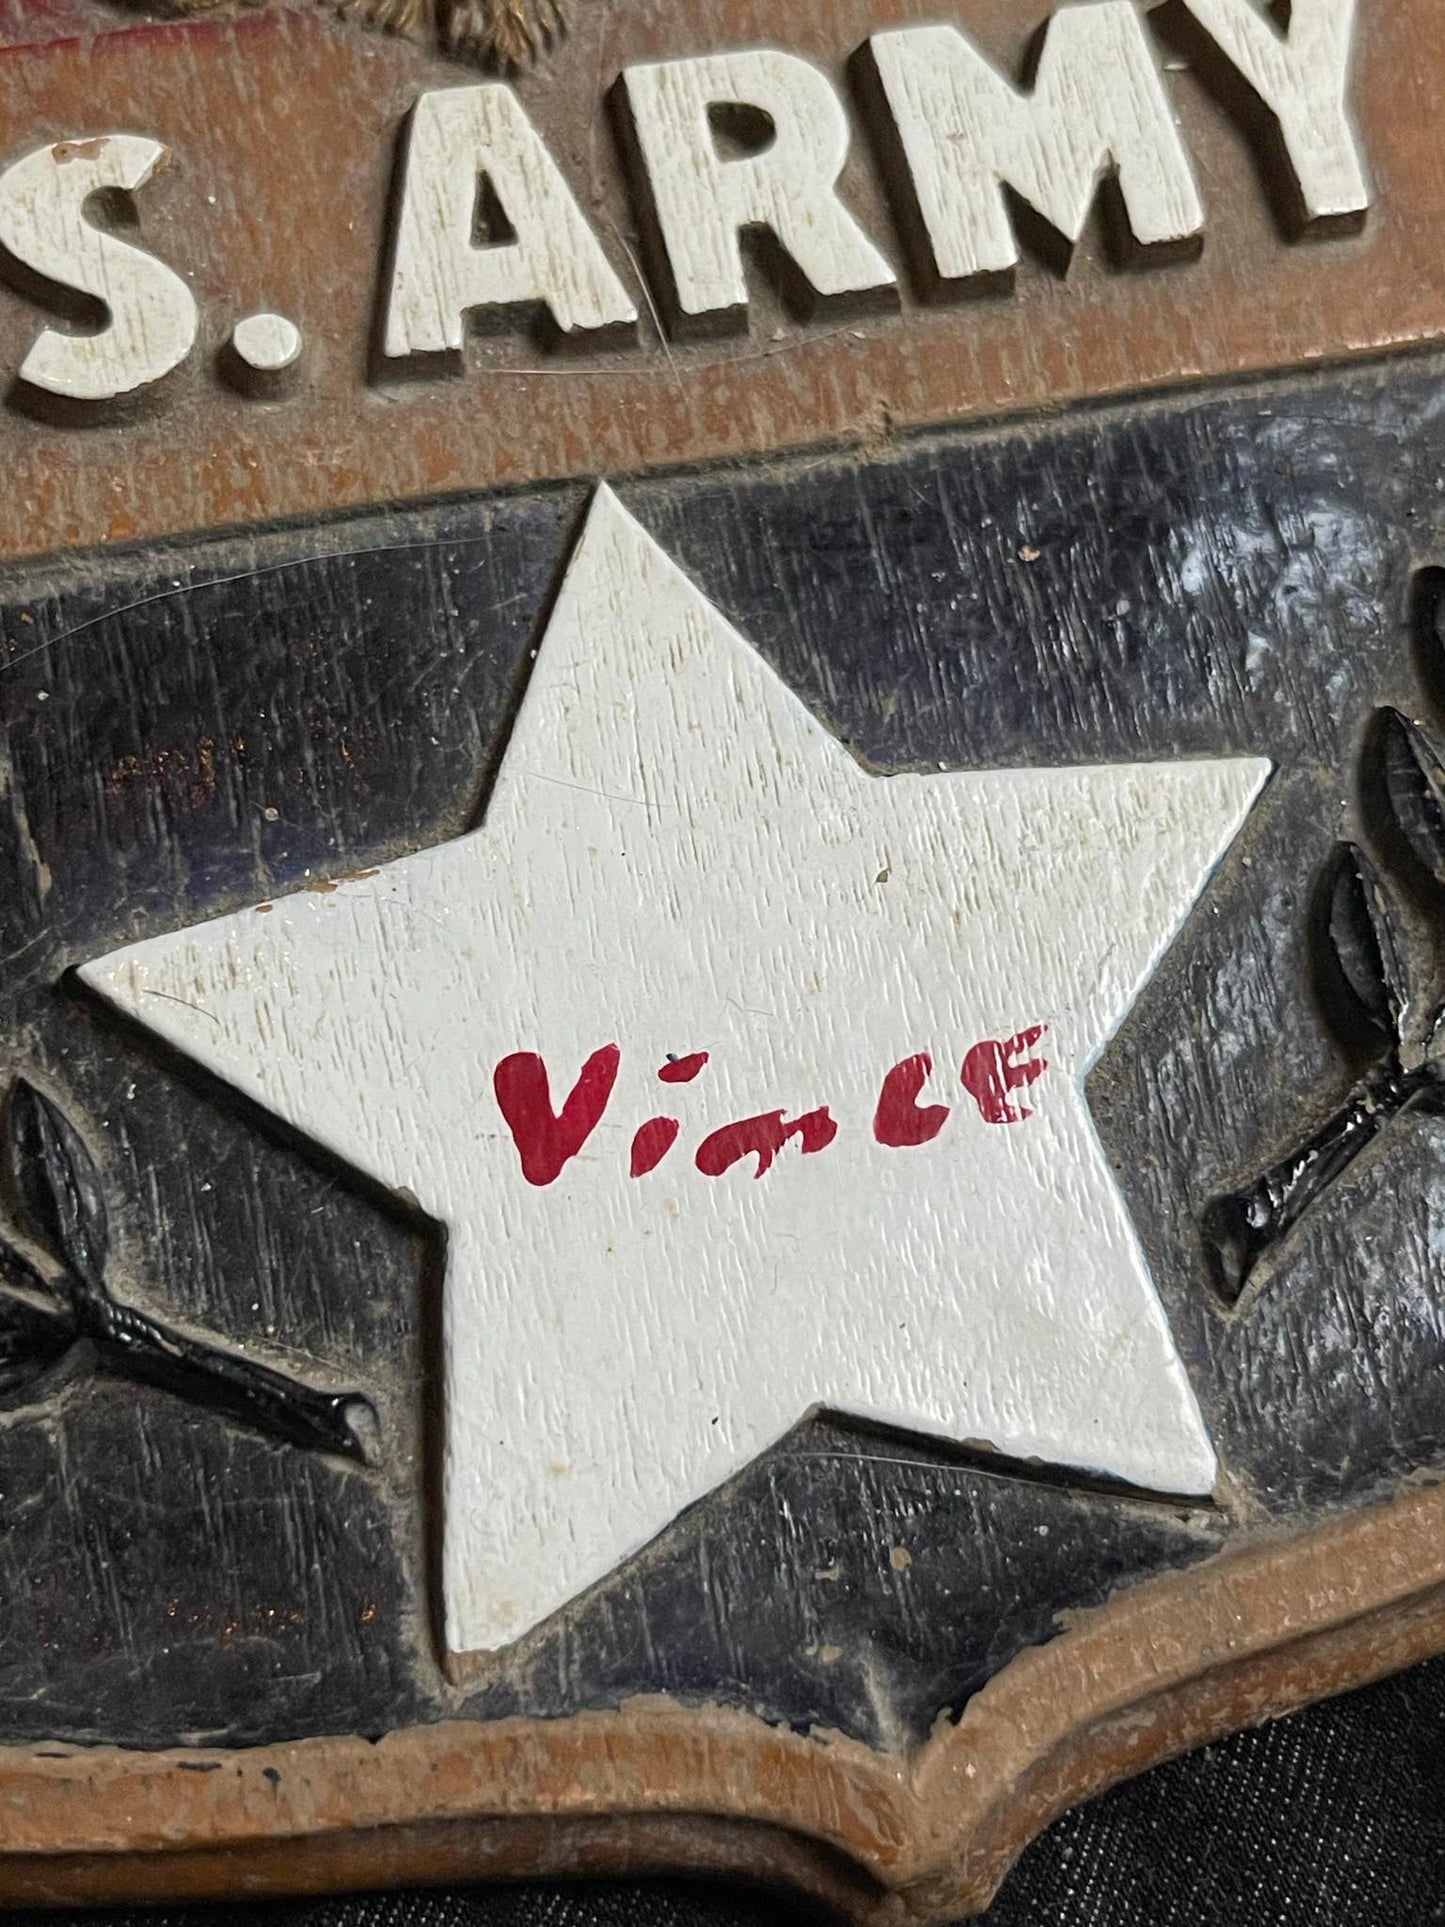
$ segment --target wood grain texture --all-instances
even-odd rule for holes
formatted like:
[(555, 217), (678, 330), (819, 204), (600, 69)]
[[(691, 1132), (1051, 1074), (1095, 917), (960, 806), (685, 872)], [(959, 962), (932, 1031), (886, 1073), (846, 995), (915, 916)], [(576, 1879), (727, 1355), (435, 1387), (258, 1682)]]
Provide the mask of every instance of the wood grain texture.
[[(0, 830), (12, 888), (3, 901), (9, 1056), (85, 1120), (123, 1209), (125, 1296), (299, 1373), (376, 1393), (393, 1462), (353, 1565), (322, 1516), (353, 1492), (327, 1465), (291, 1465), (207, 1415), (114, 1389), (5, 1415), (5, 1450), (66, 1501), (67, 1575), (121, 1563), (125, 1615), (112, 1623), (69, 1576), (41, 1595), (44, 1641), (32, 1638), (29, 1572), (44, 1565), (45, 1503), (27, 1503), (6, 1542), (4, 1735), (106, 1737), (154, 1747), (197, 1732), (261, 1739), (467, 1714), (552, 1716), (660, 1690), (906, 1750), (1069, 1607), (1096, 1602), (1141, 1573), (1199, 1560), (1226, 1531), (1297, 1529), (1441, 1464), (1445, 1451), (1441, 1316), (1431, 1231), (1443, 1206), (1435, 1127), (1405, 1119), (1292, 1247), (1276, 1288), (1236, 1316), (1213, 1300), (1198, 1236), (1201, 1205), (1334, 1106), (1352, 1077), (1315, 1007), (1300, 913), (1310, 875), (1339, 832), (1366, 832), (1347, 796), (1374, 704), (1438, 700), (1439, 647), (1415, 581), (1418, 562), (1445, 548), (1438, 373), (1428, 360), (1003, 432), (930, 437), (864, 469), (841, 457), (630, 485), (627, 504), (828, 727), (878, 770), (1266, 753), (1281, 772), (1228, 877), (1094, 1076), (1089, 1093), (1230, 1479), (1231, 1512), (1203, 1517), (989, 1475), (988, 1465), (829, 1425), (805, 1427), (621, 1574), (459, 1694), (437, 1675), (423, 1614), (426, 1355), (436, 1276), (416, 1223), (231, 1108), (54, 984), (66, 965), (115, 945), (453, 837), (475, 819), (532, 643), (584, 506), (580, 488), (28, 570), (0, 624), (10, 791)], [(195, 1535), (174, 1567), (145, 1560), (160, 1463)], [(204, 1481), (263, 1466), (263, 1503), (221, 1522), (203, 1503)], [(107, 1427), (129, 1397), (123, 1449), (107, 1449)]]
[(20, 366), (17, 378), (34, 390), (74, 403), (110, 401), (159, 381), (184, 361), (195, 340), (199, 322), (195, 300), (185, 281), (159, 259), (101, 230), (84, 216), (97, 197), (142, 191), (170, 157), (164, 144), (143, 136), (108, 133), (93, 140), (45, 144), (12, 163), (0, 176), (0, 243), (25, 270), (75, 291), (102, 307), (104, 319), (93, 331), (42, 328)]
[[(470, 312), (542, 304), (550, 325), (566, 339), (594, 344), (600, 334), (634, 336), (637, 309), (610, 267), (559, 170), (510, 87), (484, 86), (430, 90), (420, 97), (409, 119), (398, 207), (394, 259), (385, 299), (384, 352), (390, 358), (461, 350)], [(478, 182), (484, 175), (513, 235), (476, 246)]]
[(904, 28), (872, 35), (866, 47), (903, 160), (896, 188), (905, 206), (917, 212), (923, 272), (932, 293), (1008, 285), (1021, 255), (1005, 184), (1045, 223), (1066, 261), (1098, 199), (1101, 173), (1111, 168), (1124, 249), (1194, 254), (1202, 241), (1206, 216), (1144, 21), (1131, 6), (1107, 3), (1065, 10), (1050, 21), (1039, 43), (1031, 90), (1024, 96), (952, 25)]
[[(1445, 1489), (1416, 1493), (1294, 1543), (1225, 1556), (1190, 1575), (1147, 1583), (1020, 1660), (908, 1761), (886, 1759), (843, 1739), (800, 1738), (735, 1714), (640, 1703), (619, 1713), (558, 1721), (429, 1726), (368, 1742), (338, 1738), (236, 1754), (0, 1753), (1, 1895), (10, 1905), (252, 1894), (464, 1878), (634, 1870), (731, 1871), (793, 1884), (859, 1924), (931, 1927), (983, 1909), (1026, 1841), (1067, 1806), (1181, 1749), (1424, 1657), (1445, 1634)], [(1299, 1622), (1300, 1598), (1310, 1599), (1307, 1633)]]
[[(579, 490), (51, 566), (32, 573), (0, 628), (14, 641), (1, 681), (12, 781), (4, 853), (17, 887), (3, 900), (10, 1057), (67, 1104), (95, 1143), (121, 1224), (116, 1285), (128, 1300), (318, 1383), (363, 1386), (379, 1405), (385, 1476), (358, 1489), (327, 1462), (291, 1462), (200, 1409), (80, 1384), (9, 1411), (6, 1449), (41, 1493), (16, 1516), (0, 1590), (10, 1665), (0, 1710), (7, 1736), (111, 1737), (147, 1747), (230, 1730), (237, 1739), (387, 1726), (444, 1713), (549, 1715), (656, 1690), (743, 1706), (793, 1725), (838, 1727), (887, 1747), (907, 1746), (1028, 1639), (1048, 1636), (1060, 1607), (1099, 1600), (1134, 1574), (1204, 1557), (1222, 1531), (1215, 1515), (998, 1476), (989, 1461), (816, 1423), (799, 1429), (662, 1545), (459, 1692), (439, 1674), (425, 1606), (434, 1555), (426, 1506), (440, 1264), (423, 1225), (343, 1170), (272, 1136), (56, 981), (84, 956), (175, 925), (180, 903), (213, 913), (354, 872), (466, 828), (500, 751), (533, 633), (585, 505)], [(123, 1618), (67, 1562), (34, 1638), (29, 1573), (46, 1569), (47, 1499), (62, 1495), (89, 1572), (119, 1563)], [(166, 1517), (155, 1494), (158, 1464), (189, 1523), (174, 1560), (145, 1558), (145, 1535)], [(259, 1498), (221, 1518), (202, 1495), (231, 1465)], [(350, 1538), (334, 1519), (365, 1514), (366, 1528)], [(134, 1417), (107, 1443), (122, 1400)], [(891, 1553), (928, 1550), (900, 1572)]]
[[(1375, 707), (1445, 716), (1445, 630), (1431, 576), (1445, 555), (1445, 447), (1438, 354), (1265, 383), (1257, 376), (1445, 340), (1444, 174), (1436, 123), (1445, 20), (1434, 0), (1361, 0), (1353, 96), (1373, 205), (1361, 231), (1341, 237), (1359, 183), (1310, 174), (1298, 210), (1206, 63), (1165, 73), (1205, 212), (1202, 256), (1123, 275), (1091, 222), (1061, 276), (1025, 245), (1012, 294), (925, 304), (849, 58), (870, 33), (932, 21), (931, 0), (832, 0), (780, 17), (770, 0), (598, 6), (521, 94), (640, 320), (641, 344), (563, 361), (518, 330), (466, 337), (451, 366), (377, 377), (404, 115), (461, 71), (309, 13), (94, 34), (97, 9), (51, 0), (43, 16), (70, 39), (0, 55), (5, 164), (42, 143), (126, 129), (167, 144), (176, 161), (137, 194), (138, 239), (183, 273), (200, 307), (200, 349), (123, 417), (64, 423), (12, 392), (0, 548), (10, 568), (0, 620), (0, 1062), (65, 1100), (115, 1194), (116, 1282), (127, 1300), (320, 1384), (365, 1386), (387, 1449), (376, 1472), (276, 1449), (215, 1413), (68, 1366), (1, 1414), (0, 1898), (20, 1902), (292, 1890), (525, 1872), (729, 1868), (793, 1883), (860, 1921), (939, 1921), (984, 1904), (1019, 1847), (1068, 1803), (1175, 1750), (1442, 1649), (1445, 1624), (1445, 1318), (1437, 1263), (1445, 1201), (1437, 1123), (1400, 1119), (1294, 1239), (1267, 1289), (1231, 1311), (1209, 1294), (1199, 1213), (1340, 1101), (1354, 1073), (1318, 1009), (1309, 976), (1307, 882), (1336, 838), (1375, 828), (1354, 776)], [(443, 843), (477, 821), (592, 476), (599, 472), (832, 734), (878, 772), (1267, 755), (1281, 775), (1088, 1089), (1225, 1475), (1220, 1508), (1193, 1512), (1005, 1472), (986, 1457), (820, 1419), (796, 1431), (508, 1655), (448, 1678), (433, 1624), (438, 1246), (430, 1225), (74, 994), (68, 967), (105, 949)], [(647, 251), (603, 99), (624, 66), (769, 43), (816, 63), (849, 104), (839, 203), (899, 270), (901, 312), (802, 322), (750, 261), (745, 338), (658, 344), (636, 265)], [(306, 350), (283, 387), (244, 386), (223, 354), (238, 319), (266, 308), (297, 322)], [(1036, 24), (1004, 0), (972, 0), (964, 24), (1010, 77)], [(0, 366), (15, 371), (47, 314), (14, 291), (0, 299)], [(1247, 377), (1234, 391), (1047, 416), (1043, 412)], [(1304, 157), (1332, 103), (1300, 101), (1290, 133)], [(407, 512), (398, 502), (516, 490)]]
[[(405, 113), (422, 89), (456, 82), (459, 70), (307, 13), (121, 32), (0, 57), (7, 159), (45, 141), (116, 127), (142, 129), (173, 148), (176, 163), (144, 193), (140, 236), (187, 276), (202, 308), (201, 348), (136, 419), (78, 430), (16, 415), (6, 426), (11, 487), (0, 507), (0, 556), (570, 475), (629, 472), (714, 457), (842, 441), (873, 446), (888, 432), (1439, 339), (1445, 279), (1437, 238), (1445, 200), (1432, 77), (1445, 65), (1445, 18), (1431, 0), (1367, 0), (1360, 13), (1353, 99), (1375, 199), (1363, 233), (1302, 246), (1282, 238), (1268, 194), (1277, 172), (1190, 74), (1167, 75), (1207, 212), (1202, 259), (1122, 276), (1087, 236), (1064, 278), (1029, 260), (1014, 294), (956, 307), (922, 306), (905, 290), (905, 314), (800, 326), (757, 280), (747, 342), (680, 344), (561, 364), (513, 333), (470, 341), (463, 372), (417, 381), (369, 382), (397, 143)], [(765, 0), (703, 0), (685, 11), (651, 0), (621, 12), (598, 6), (522, 96), (640, 312), (647, 312), (629, 258), (641, 241), (615, 159), (603, 94), (627, 63), (781, 41), (843, 83), (844, 62), (872, 31), (932, 18), (927, 0), (830, 0), (780, 24)], [(318, 348), (293, 396), (267, 403), (217, 388), (213, 361), (237, 317), (263, 304), (291, 317)], [(856, 119), (842, 200), (895, 262), (902, 258), (871, 153)], [(1005, 72), (1017, 73), (1029, 27), (1005, 0), (976, 0), (966, 24)], [(29, 303), (7, 298), (0, 313), (0, 366), (17, 368), (42, 316)]]
[[(619, 83), (628, 129), (635, 144), (640, 201), (657, 223), (651, 257), (661, 266), (660, 289), (677, 332), (747, 326), (748, 287), (743, 254), (744, 236), (762, 234), (785, 255), (794, 299), (806, 311), (865, 305), (891, 307), (897, 275), (836, 194), (851, 146), (848, 118), (828, 76), (811, 63), (773, 48), (727, 52), (689, 60), (630, 64)], [(722, 157), (711, 121), (720, 109), (761, 117), (769, 135), (757, 151)]]
[[(447, 1229), (444, 1605), (450, 1650), (494, 1650), (524, 1635), (819, 1409), (1169, 1494), (1208, 1494), (1218, 1466), (1083, 1100), (1083, 1078), (1190, 913), (1269, 775), (1263, 758), (882, 778), (863, 772), (604, 488), (592, 498), (479, 828), (440, 849), (84, 964), (81, 978), (131, 1017), (378, 1183), (406, 1188)], [(937, 1098), (932, 1143), (882, 1143), (875, 1119), (882, 1079), (922, 1050)], [(625, 1163), (631, 1131), (661, 1108), (690, 1141), (643, 1173)], [(669, 1043), (699, 1052), (696, 1089), (658, 1085)]]

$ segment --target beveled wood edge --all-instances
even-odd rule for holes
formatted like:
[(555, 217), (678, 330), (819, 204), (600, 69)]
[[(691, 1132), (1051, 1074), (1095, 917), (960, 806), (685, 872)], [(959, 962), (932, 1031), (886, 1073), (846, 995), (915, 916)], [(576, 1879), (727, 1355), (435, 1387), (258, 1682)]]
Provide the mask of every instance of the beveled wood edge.
[(1445, 1648), (1445, 1485), (1430, 1485), (1296, 1539), (1275, 1539), (1133, 1587), (1016, 1659), (910, 1757), (883, 1755), (834, 1734), (797, 1735), (740, 1712), (650, 1700), (553, 1721), (442, 1722), (369, 1741), (348, 1735), (241, 1750), (147, 1753), (46, 1745), (0, 1749), (0, 1904), (30, 1906), (328, 1891), (455, 1880), (628, 1873), (723, 1873), (792, 1887), (857, 1923), (943, 1922), (985, 1907), (1021, 1848), (1064, 1809), (1177, 1752), (1404, 1667)]

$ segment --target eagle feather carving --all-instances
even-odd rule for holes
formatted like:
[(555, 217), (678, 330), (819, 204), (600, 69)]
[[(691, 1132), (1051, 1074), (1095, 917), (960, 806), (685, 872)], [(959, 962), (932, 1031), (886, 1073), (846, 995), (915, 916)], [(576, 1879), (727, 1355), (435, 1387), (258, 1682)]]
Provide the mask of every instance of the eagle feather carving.
[[(445, 54), (506, 74), (529, 66), (558, 40), (564, 24), (560, 0), (333, 0), (339, 12), (366, 25), (411, 39)], [(231, 0), (168, 0), (168, 11), (188, 17), (222, 12)], [(276, 0), (259, 0), (259, 4), (273, 4)]]

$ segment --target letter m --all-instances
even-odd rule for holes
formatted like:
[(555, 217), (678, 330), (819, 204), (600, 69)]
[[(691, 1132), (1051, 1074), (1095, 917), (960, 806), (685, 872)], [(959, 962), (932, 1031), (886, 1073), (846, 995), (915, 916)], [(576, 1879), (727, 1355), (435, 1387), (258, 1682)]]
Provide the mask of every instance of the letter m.
[(1130, 0), (1098, 0), (1059, 11), (1038, 46), (1029, 88), (1015, 89), (959, 30), (943, 24), (879, 32), (867, 47), (896, 134), (895, 173), (903, 171), (899, 201), (927, 293), (1008, 281), (1020, 255), (1004, 192), (1011, 188), (1068, 250), (1078, 240), (1102, 186), (1108, 185), (1136, 249), (1191, 254), (1198, 246), (1204, 211), (1144, 25)]

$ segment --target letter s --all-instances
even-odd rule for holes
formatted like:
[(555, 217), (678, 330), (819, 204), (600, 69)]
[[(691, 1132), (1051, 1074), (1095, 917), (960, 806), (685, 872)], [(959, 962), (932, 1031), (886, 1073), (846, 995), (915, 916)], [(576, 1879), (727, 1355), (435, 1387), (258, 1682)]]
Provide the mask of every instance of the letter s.
[(182, 278), (155, 257), (91, 225), (85, 218), (86, 201), (104, 189), (136, 190), (147, 183), (170, 156), (162, 143), (138, 135), (116, 134), (61, 142), (35, 150), (0, 173), (0, 242), (23, 265), (65, 288), (86, 293), (104, 304), (109, 319), (99, 332), (81, 335), (47, 327), (38, 335), (19, 371), (31, 386), (71, 400), (106, 401), (156, 381), (183, 361), (194, 345), (198, 324), (196, 302)]

